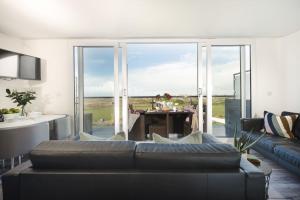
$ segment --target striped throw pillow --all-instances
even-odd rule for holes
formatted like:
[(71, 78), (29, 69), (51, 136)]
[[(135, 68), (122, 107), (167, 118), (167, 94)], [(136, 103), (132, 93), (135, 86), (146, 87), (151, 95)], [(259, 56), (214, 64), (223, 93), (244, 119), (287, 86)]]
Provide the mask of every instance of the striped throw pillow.
[(298, 116), (298, 115), (278, 116), (272, 113), (266, 112), (265, 111), (264, 120), (264, 124), (266, 132), (270, 134), (287, 138), (294, 138), (294, 134), (292, 132), (293, 126)]

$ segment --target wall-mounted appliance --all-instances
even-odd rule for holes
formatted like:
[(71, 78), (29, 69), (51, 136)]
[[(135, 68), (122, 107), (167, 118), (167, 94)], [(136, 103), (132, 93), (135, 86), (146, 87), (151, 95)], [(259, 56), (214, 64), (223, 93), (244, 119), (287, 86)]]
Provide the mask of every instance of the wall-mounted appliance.
[(13, 52), (1, 49), (0, 50), (0, 77), (5, 78), (25, 79), (26, 80), (41, 80), (41, 59), (36, 57), (26, 55)]
[(11, 78), (18, 78), (19, 72), (19, 54), (12, 52), (0, 49), (0, 77)]
[(41, 80), (41, 62), (40, 58), (24, 55), (20, 55), (19, 60), (19, 77), (20, 79), (33, 80)]

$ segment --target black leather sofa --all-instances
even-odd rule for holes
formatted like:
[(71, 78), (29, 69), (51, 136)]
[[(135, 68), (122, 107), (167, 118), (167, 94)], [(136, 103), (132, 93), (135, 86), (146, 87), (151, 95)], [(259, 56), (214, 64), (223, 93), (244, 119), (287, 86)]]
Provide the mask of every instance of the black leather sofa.
[[(266, 157), (271, 159), (275, 161), (279, 164), (284, 167), (288, 170), (300, 176), (300, 138), (290, 139), (285, 138), (277, 136), (274, 136), (267, 134), (255, 144), (252, 148)], [(251, 119), (241, 119), (241, 126), (242, 134), (248, 134), (253, 141), (261, 135), (264, 129), (264, 118), (253, 118)], [(294, 135), (300, 136), (300, 118), (298, 118), (293, 129)], [(293, 114), (294, 113), (284, 111), (281, 115)]]
[(191, 144), (172, 144), (136, 143), (132, 141), (104, 141), (98, 142), (60, 141), (53, 141), (43, 142), (30, 153), (31, 162), (25, 163), (8, 172), (2, 177), (4, 200), (75, 200), (80, 199), (97, 200), (101, 199), (108, 200), (112, 199), (133, 200), (137, 199), (142, 200), (184, 200), (203, 199), (210, 200), (226, 199), (235, 200), (262, 200), (265, 196), (265, 178), (263, 173), (257, 168), (245, 160), (241, 159), (240, 153), (230, 145), (218, 143), (210, 135), (204, 135), (204, 144), (199, 145)]

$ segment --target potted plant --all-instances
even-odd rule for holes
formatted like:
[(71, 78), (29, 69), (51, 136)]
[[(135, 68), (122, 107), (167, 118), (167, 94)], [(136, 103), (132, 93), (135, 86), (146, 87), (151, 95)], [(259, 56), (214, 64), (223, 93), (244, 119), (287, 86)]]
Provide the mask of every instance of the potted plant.
[[(259, 166), (261, 162), (260, 158), (259, 160), (255, 155), (252, 155), (248, 154), (248, 150), (254, 145), (262, 138), (265, 136), (266, 132), (265, 132), (255, 140), (253, 142), (250, 137), (250, 134), (241, 134), (243, 135), (239, 138), (237, 138), (237, 128), (235, 125), (234, 138), (234, 145), (237, 150), (242, 154), (242, 158), (243, 157), (256, 166)], [(251, 133), (254, 131), (252, 130), (249, 132)]]
[(19, 92), (15, 90), (11, 92), (9, 89), (6, 89), (7, 97), (11, 98), (14, 103), (16, 103), (18, 104), (16, 105), (21, 107), (21, 116), (25, 116), (25, 107), (29, 102), (31, 105), (31, 101), (36, 99), (35, 92), (31, 91)]
[[(264, 137), (266, 133), (265, 132), (256, 139), (253, 142), (250, 137), (251, 134), (242, 134), (240, 138), (237, 138), (237, 126), (235, 126), (234, 137), (234, 145), (237, 149), (242, 155), (242, 156), (247, 158), (250, 162), (254, 163), (258, 163), (260, 162), (259, 159), (254, 156), (248, 155), (247, 152), (251, 147), (257, 143), (260, 139)], [(249, 132), (251, 133), (254, 131), (252, 130)]]

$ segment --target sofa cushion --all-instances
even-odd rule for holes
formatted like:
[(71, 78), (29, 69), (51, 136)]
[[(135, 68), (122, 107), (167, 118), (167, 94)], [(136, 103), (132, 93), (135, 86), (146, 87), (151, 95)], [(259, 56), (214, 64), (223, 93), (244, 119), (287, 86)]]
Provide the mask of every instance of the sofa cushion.
[(288, 115), (297, 114), (299, 115), (298, 119), (295, 121), (294, 126), (292, 131), (296, 138), (300, 139), (300, 113), (296, 113), (284, 111), (281, 115), (284, 116)]
[(163, 169), (167, 170), (178, 169), (235, 169), (239, 168), (240, 158), (240, 154), (232, 145), (226, 144), (213, 144), (215, 143), (207, 144), (162, 144), (146, 143), (142, 143), (137, 145), (136, 153), (135, 157), (136, 161), (136, 167), (139, 169)]
[(266, 112), (265, 110), (264, 117), (264, 124), (266, 132), (270, 134), (287, 138), (293, 138), (295, 137), (292, 131), (293, 130), (293, 126), (299, 115), (296, 114), (283, 116), (278, 116), (272, 113)]
[(135, 142), (131, 141), (49, 141), (40, 143), (30, 154), (30, 158), (32, 162), (34, 168), (45, 169), (126, 169), (130, 169), (134, 168), (134, 160)]
[(163, 137), (155, 133), (152, 134), (153, 140), (156, 143), (170, 143), (187, 144), (201, 144), (202, 142), (202, 133), (200, 132), (195, 132), (177, 140), (173, 140), (168, 138)]
[(123, 132), (118, 132), (118, 133), (108, 138), (103, 138), (89, 134), (89, 133), (82, 132), (79, 134), (80, 138), (79, 140), (82, 141), (125, 141), (126, 139), (126, 137), (125, 132), (121, 131)]
[(205, 133), (203, 133), (202, 136), (202, 143), (221, 143), (218, 139), (211, 134)]
[(285, 145), (279, 145), (274, 148), (274, 154), (281, 158), (281, 159), (286, 161), (299, 168), (300, 168), (300, 144), (294, 143), (293, 144)]
[[(266, 135), (258, 141), (254, 146), (258, 147), (272, 153), (274, 149), (275, 146), (278, 145), (285, 144), (289, 144), (293, 142), (289, 139), (277, 136), (267, 135)], [(244, 134), (248, 134), (250, 137), (252, 141), (256, 140), (257, 138), (261, 136), (262, 132), (251, 132), (253, 133), (247, 132), (241, 132)]]

